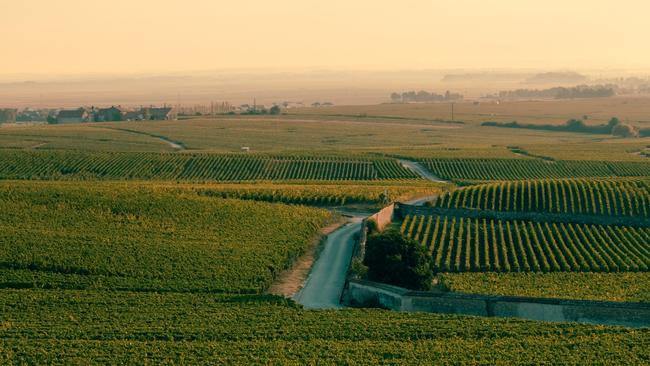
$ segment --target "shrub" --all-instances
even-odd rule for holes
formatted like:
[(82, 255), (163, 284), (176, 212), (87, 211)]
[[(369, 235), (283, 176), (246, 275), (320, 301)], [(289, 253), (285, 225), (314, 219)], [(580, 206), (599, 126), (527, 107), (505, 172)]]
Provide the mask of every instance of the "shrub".
[(373, 234), (368, 238), (364, 263), (368, 268), (368, 279), (379, 282), (390, 284), (415, 290), (430, 290), (432, 280), (431, 259), (426, 249), (417, 242), (404, 236), (398, 231), (394, 229), (389, 229), (382, 233)]

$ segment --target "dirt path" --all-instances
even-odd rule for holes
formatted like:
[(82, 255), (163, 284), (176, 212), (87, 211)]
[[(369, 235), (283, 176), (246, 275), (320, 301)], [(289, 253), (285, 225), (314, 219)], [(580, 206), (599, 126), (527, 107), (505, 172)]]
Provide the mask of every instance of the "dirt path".
[(50, 142), (41, 142), (39, 143), (38, 143), (29, 147), (31, 149), (37, 149), (48, 144)]
[(153, 138), (157, 139), (167, 144), (171, 147), (176, 150), (187, 150), (186, 146), (181, 142), (174, 141), (164, 136), (160, 135), (153, 134), (141, 131), (134, 130), (123, 128), (119, 128), (102, 126), (98, 128), (103, 128), (120, 131), (135, 134), (144, 135)]
[(448, 183), (448, 181), (442, 179), (434, 175), (427, 169), (418, 162), (404, 159), (398, 159), (399, 163), (406, 168), (413, 171), (419, 175), (423, 178), (434, 182), (443, 183)]

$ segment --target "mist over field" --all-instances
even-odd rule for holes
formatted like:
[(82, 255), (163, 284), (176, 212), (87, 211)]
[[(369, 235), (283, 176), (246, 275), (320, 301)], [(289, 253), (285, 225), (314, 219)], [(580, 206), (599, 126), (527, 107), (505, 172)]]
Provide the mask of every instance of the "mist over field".
[[(584, 84), (596, 84), (619, 83), (626, 78), (638, 78), (650, 85), (650, 73), (642, 70), (592, 70), (578, 73), (574, 71), (534, 69), (516, 70), (466, 69), (432, 70), (358, 70), (299, 69), (293, 70), (267, 69), (192, 71), (185, 72), (111, 75), (107, 74), (87, 75), (24, 75), (0, 78), (0, 101), (3, 106), (25, 107), (72, 108), (81, 105), (120, 105), (128, 107), (155, 104), (183, 105), (204, 104), (216, 101), (237, 104), (252, 103), (255, 98), (258, 103), (269, 105), (286, 101), (308, 104), (329, 102), (338, 105), (365, 105), (391, 102), (390, 94), (394, 92), (427, 90), (442, 93), (448, 90), (462, 94), (467, 99), (476, 99), (502, 91), (529, 88), (535, 89)], [(548, 73), (577, 74), (580, 78), (560, 77), (537, 80), (534, 77)]]
[(387, 365), (646, 365), (650, 358), (650, 56), (647, 0), (453, 0), (236, 0), (0, 0), (0, 365)]

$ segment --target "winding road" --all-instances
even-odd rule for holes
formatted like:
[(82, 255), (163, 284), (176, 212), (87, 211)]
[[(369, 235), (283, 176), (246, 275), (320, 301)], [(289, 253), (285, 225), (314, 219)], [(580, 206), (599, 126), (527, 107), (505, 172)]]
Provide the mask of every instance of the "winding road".
[(423, 178), (435, 182), (442, 183), (446, 183), (448, 182), (434, 175), (427, 169), (418, 162), (404, 159), (398, 159), (399, 163), (406, 168), (411, 170), (415, 172)]
[[(340, 300), (346, 281), (349, 265), (351, 261), (355, 245), (356, 235), (360, 231), (363, 218), (370, 216), (365, 212), (345, 212), (352, 217), (351, 222), (328, 235), (323, 248), (302, 288), (292, 299), (309, 309), (332, 309), (341, 308)], [(406, 160), (400, 160), (401, 164), (416, 172), (426, 179), (436, 182), (446, 182), (434, 176), (418, 163)], [(412, 205), (421, 205), (431, 200), (436, 196), (426, 196), (413, 199), (405, 203)]]

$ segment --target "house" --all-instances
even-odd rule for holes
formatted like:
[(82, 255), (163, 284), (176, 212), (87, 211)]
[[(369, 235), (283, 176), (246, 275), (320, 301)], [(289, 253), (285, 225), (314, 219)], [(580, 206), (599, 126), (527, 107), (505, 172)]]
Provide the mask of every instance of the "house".
[(141, 121), (145, 119), (145, 118), (144, 114), (142, 110), (137, 110), (139, 111), (129, 111), (125, 113), (124, 118), (125, 120), (130, 121)]
[(0, 109), (0, 123), (14, 123), (16, 122), (17, 110), (15, 109)]
[(173, 119), (172, 116), (172, 108), (167, 107), (157, 108), (152, 107), (150, 108), (143, 108), (142, 111), (145, 119), (150, 120), (169, 120)]
[(112, 106), (109, 108), (102, 108), (98, 109), (95, 115), (95, 121), (99, 122), (118, 121), (124, 121), (125, 113), (119, 108)]
[(68, 110), (61, 110), (57, 115), (56, 120), (57, 118), (57, 123), (61, 124), (70, 123), (76, 123), (87, 122), (91, 119), (88, 110), (84, 108), (78, 108), (80, 109)]

